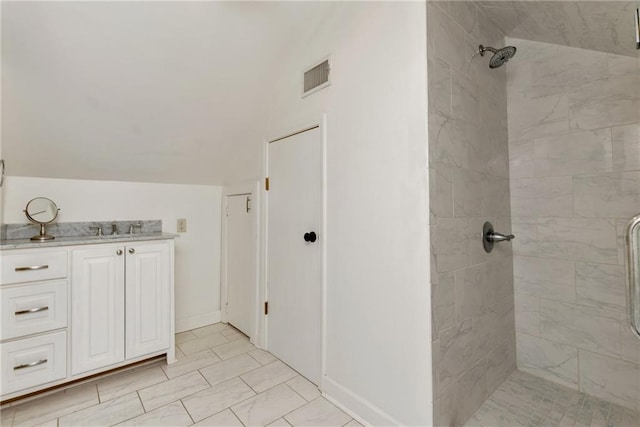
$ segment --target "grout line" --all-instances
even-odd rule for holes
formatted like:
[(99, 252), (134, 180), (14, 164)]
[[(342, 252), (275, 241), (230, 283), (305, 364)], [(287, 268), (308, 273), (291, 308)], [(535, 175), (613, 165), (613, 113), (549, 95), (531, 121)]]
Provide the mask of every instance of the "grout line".
[(187, 414), (191, 420), (193, 425), (194, 423), (195, 425), (195, 421), (185, 406), (181, 399), (177, 401), (180, 403), (184, 410)]

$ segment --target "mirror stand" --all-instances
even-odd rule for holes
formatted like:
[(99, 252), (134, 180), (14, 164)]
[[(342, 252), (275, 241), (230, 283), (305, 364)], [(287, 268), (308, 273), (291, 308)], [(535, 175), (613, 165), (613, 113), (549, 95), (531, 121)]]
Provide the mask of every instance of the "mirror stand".
[(34, 236), (29, 240), (36, 241), (44, 241), (51, 240), (55, 239), (55, 237), (50, 235), (47, 235), (45, 231), (45, 223), (40, 223), (40, 231), (39, 235)]

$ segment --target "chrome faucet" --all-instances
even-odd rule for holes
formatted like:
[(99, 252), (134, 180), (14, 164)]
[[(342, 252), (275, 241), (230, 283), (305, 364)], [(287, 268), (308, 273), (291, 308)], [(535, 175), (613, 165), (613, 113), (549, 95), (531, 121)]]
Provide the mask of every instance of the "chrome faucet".
[(135, 229), (135, 228), (139, 228), (141, 232), (142, 228), (142, 224), (141, 222), (137, 222), (139, 223), (129, 225), (129, 229), (128, 234), (131, 235), (136, 234), (134, 233)]
[(90, 226), (89, 229), (96, 230), (96, 236), (103, 236), (103, 233), (102, 226)]
[(112, 235), (118, 235), (119, 233), (117, 228), (117, 224), (116, 221), (113, 221), (111, 224), (112, 229), (111, 234)]

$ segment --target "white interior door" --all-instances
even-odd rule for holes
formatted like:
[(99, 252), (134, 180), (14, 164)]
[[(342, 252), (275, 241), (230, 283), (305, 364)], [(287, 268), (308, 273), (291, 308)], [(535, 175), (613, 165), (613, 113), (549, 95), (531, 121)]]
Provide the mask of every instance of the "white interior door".
[(249, 194), (226, 196), (227, 216), (226, 280), (227, 286), (227, 321), (246, 335), (250, 336), (252, 320), (252, 310), (255, 292), (253, 267), (254, 251), (252, 239), (252, 221), (249, 209)]
[[(321, 245), (323, 237), (320, 227), (322, 202), (321, 193), (322, 172), (321, 132), (318, 127), (305, 132), (270, 143), (268, 157), (269, 190), (267, 194), (267, 288), (269, 311), (267, 318), (267, 348), (275, 355), (313, 382), (319, 384), (321, 376), (321, 340), (322, 280)], [(316, 235), (315, 242), (309, 241), (312, 233)]]

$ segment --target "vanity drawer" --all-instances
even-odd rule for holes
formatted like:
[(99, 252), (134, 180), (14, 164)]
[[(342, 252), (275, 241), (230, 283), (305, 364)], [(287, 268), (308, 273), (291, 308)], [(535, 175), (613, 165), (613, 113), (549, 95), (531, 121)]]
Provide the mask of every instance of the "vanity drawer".
[(7, 284), (46, 280), (58, 278), (63, 278), (67, 276), (67, 251), (25, 251), (19, 253), (2, 255), (2, 263), (0, 281), (1, 284)]
[(58, 332), (45, 335), (0, 344), (1, 354), (1, 367), (0, 394), (6, 394), (65, 378), (66, 374), (66, 332)]
[(4, 340), (66, 327), (67, 323), (67, 284), (66, 280), (44, 283), (0, 288), (1, 313), (0, 340)]

